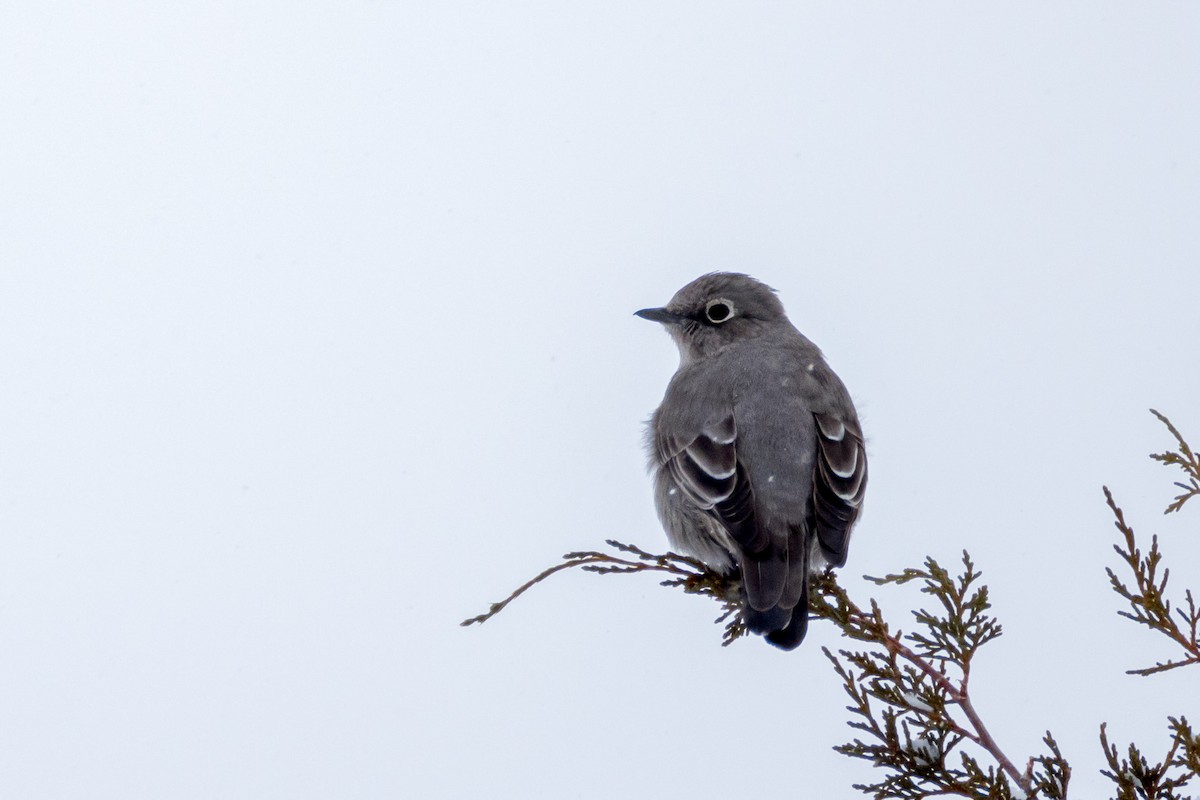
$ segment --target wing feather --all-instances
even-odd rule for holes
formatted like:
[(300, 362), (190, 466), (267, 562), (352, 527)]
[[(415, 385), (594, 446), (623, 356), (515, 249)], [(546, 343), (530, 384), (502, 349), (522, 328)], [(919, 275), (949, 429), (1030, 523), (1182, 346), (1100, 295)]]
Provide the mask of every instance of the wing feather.
[[(688, 503), (716, 518), (738, 549), (736, 558), (741, 569), (747, 608), (747, 624), (758, 633), (779, 635), (780, 646), (793, 647), (802, 639), (806, 622), (806, 585), (808, 569), (808, 543), (813, 524), (802, 521), (774, 532), (760, 519), (749, 477), (737, 454), (737, 429), (732, 412), (702, 427), (693, 435), (665, 435), (660, 431), (656, 441), (659, 461)], [(834, 465), (823, 463), (832, 480), (841, 480), (833, 469), (854, 474), (858, 456), (851, 449), (849, 457), (836, 453)], [(819, 440), (836, 443), (845, 437), (846, 426), (831, 416), (820, 431)], [(846, 525), (840, 519), (817, 518), (816, 530)]]
[(813, 521), (818, 540), (826, 558), (832, 566), (841, 566), (845, 563), (850, 531), (859, 515), (867, 481), (867, 462), (861, 429), (855, 421), (843, 420), (829, 414), (815, 413), (818, 435), (818, 454), (813, 493)]

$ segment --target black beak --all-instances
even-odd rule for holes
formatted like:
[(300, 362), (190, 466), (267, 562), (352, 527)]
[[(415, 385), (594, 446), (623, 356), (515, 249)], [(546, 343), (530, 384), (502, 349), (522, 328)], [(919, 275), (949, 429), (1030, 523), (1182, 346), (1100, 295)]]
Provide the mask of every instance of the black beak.
[(686, 321), (686, 317), (669, 311), (665, 308), (647, 308), (635, 312), (635, 315), (645, 319), (665, 324), (680, 324)]

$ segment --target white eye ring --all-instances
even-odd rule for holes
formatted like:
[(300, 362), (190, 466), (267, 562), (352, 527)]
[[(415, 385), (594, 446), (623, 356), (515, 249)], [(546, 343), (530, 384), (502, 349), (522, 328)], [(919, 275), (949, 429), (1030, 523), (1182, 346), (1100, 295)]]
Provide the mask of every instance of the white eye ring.
[(736, 310), (732, 302), (723, 298), (716, 298), (707, 303), (705, 309), (705, 316), (708, 321), (714, 324), (720, 324), (727, 321), (736, 315)]

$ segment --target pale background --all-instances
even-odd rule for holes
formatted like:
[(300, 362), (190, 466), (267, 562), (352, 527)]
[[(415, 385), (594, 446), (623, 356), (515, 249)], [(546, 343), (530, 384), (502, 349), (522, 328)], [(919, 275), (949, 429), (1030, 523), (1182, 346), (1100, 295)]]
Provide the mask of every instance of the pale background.
[[(17, 3), (0, 10), (0, 797), (13, 798), (653, 798), (690, 796), (855, 797), (850, 785), (879, 775), (829, 749), (848, 737), (840, 688), (819, 648), (843, 644), (826, 623), (789, 655), (752, 640), (721, 650), (714, 604), (659, 589), (651, 577), (556, 576), (481, 629), (457, 626), (565, 552), (616, 537), (664, 549), (642, 464), (641, 428), (675, 366), (674, 348), (656, 326), (630, 316), (710, 269), (747, 270), (777, 288), (795, 323), (821, 346), (856, 398), (870, 439), (871, 486), (844, 578), (865, 599), (860, 578), (969, 549), (986, 575), (1007, 634), (978, 658), (974, 696), (1000, 742), (1022, 764), (1050, 727), (1076, 768), (1075, 797), (1107, 796), (1095, 730), (1106, 719), (1115, 739), (1164, 743), (1167, 713), (1200, 715), (1197, 671), (1144, 680), (1121, 674), (1172, 651), (1121, 619), (1103, 573), (1115, 538), (1099, 487), (1110, 482), (1140, 531), (1162, 533), (1177, 587), (1200, 587), (1199, 507), (1163, 520), (1175, 476), (1144, 457), (1172, 442), (1146, 409), (1161, 408), (1199, 445), (1200, 4), (1087, 2), (1046, 4), (664, 3)], [(916, 592), (875, 592), (901, 624)]]

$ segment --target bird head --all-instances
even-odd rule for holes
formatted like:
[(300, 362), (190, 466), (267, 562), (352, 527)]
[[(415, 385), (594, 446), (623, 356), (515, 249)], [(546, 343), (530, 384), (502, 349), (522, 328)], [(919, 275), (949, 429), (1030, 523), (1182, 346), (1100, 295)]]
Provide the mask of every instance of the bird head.
[(738, 341), (754, 337), (773, 324), (786, 323), (785, 312), (773, 289), (748, 275), (737, 273), (715, 272), (700, 277), (680, 289), (666, 306), (639, 310), (637, 316), (663, 324), (678, 346), (684, 364), (713, 354)]

